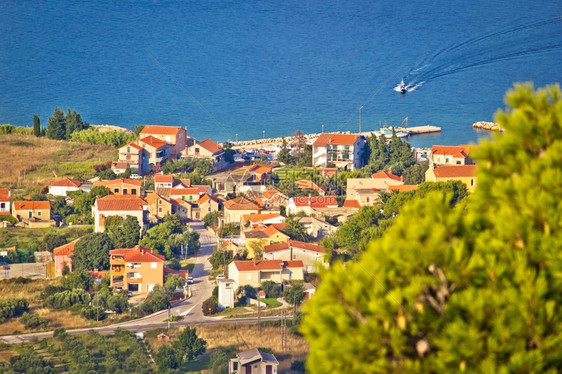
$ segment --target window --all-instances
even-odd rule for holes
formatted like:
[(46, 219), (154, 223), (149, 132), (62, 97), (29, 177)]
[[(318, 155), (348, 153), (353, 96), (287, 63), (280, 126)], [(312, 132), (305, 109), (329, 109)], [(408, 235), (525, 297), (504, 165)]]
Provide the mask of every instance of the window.
[(195, 150), (195, 154), (199, 154), (200, 152), (199, 148), (196, 147)]
[(130, 150), (130, 147), (127, 147), (127, 151), (129, 154)]
[(137, 193), (136, 189), (132, 188), (134, 189), (131, 189), (131, 194), (136, 195)]
[(159, 211), (158, 209), (159, 213), (162, 213), (162, 207), (159, 207)]
[(114, 188), (113, 192), (115, 193), (119, 193), (119, 188)]
[(366, 197), (366, 203), (370, 203), (370, 197)]
[(189, 198), (189, 200), (193, 200), (193, 195), (190, 195)]
[(151, 269), (156, 269), (157, 267), (157, 263), (155, 262), (151, 262)]
[(474, 179), (471, 179), (471, 184), (469, 185), (474, 186)]
[(128, 191), (127, 187), (126, 189), (125, 187), (123, 190), (123, 195), (127, 195)]
[(38, 216), (41, 216), (42, 212), (40, 211), (38, 211)]
[(238, 370), (238, 362), (234, 361), (233, 364), (233, 370), (236, 371)]
[(0, 208), (4, 209), (5, 207), (5, 203), (0, 203)]

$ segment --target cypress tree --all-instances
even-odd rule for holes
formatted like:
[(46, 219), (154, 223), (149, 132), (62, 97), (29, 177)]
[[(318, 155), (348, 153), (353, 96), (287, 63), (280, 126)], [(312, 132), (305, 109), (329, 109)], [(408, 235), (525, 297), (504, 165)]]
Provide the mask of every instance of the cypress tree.
[(33, 124), (33, 132), (36, 137), (39, 137), (41, 134), (41, 127), (40, 120), (37, 114), (34, 115)]

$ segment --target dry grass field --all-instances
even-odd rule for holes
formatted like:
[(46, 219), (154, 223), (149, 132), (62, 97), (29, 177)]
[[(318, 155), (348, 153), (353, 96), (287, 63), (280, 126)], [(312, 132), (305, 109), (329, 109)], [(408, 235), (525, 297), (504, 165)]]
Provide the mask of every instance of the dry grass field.
[[(282, 350), (280, 327), (262, 326), (261, 335), (258, 329), (257, 325), (239, 324), (221, 324), (212, 326), (196, 326), (198, 336), (206, 340), (207, 344), (207, 353), (219, 347), (234, 347), (241, 351), (260, 347), (272, 349), (280, 363), (279, 372), (290, 372), (291, 363), (295, 360), (305, 360), (309, 350), (308, 345), (303, 337), (287, 333), (287, 350)], [(162, 345), (170, 343), (157, 341), (156, 336), (162, 331), (154, 331), (145, 337), (149, 343), (153, 352), (157, 352)], [(183, 328), (171, 328), (168, 333), (173, 337), (178, 335)]]
[(93, 165), (117, 159), (117, 149), (113, 147), (93, 145), (67, 141), (53, 140), (42, 137), (38, 138), (32, 135), (12, 134), (1, 134), (0, 139), (0, 149), (2, 153), (0, 160), (0, 187), (6, 187), (14, 189), (35, 190), (40, 190), (54, 180), (67, 176), (91, 178), (94, 174)]

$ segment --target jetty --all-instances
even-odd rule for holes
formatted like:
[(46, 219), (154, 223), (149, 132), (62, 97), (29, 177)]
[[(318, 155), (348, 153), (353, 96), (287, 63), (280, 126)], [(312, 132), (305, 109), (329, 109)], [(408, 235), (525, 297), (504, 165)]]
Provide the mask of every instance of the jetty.
[(408, 130), (410, 135), (414, 135), (425, 134), (441, 132), (441, 128), (437, 126), (426, 125), (426, 126), (409, 127)]

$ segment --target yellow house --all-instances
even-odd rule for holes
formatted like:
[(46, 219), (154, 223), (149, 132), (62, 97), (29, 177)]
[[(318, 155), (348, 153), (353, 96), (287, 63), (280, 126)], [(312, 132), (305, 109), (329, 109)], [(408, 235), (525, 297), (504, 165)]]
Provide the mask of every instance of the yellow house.
[(155, 251), (138, 245), (132, 248), (125, 248), (115, 249), (110, 251), (110, 287), (119, 288), (135, 293), (149, 293), (156, 285), (163, 286), (164, 280), (164, 265), (165, 257), (154, 252)]
[(172, 215), (172, 203), (167, 199), (158, 194), (153, 192), (153, 193), (148, 194), (145, 200), (148, 204), (148, 210), (150, 215), (161, 219), (168, 215)]
[(278, 283), (299, 280), (304, 280), (303, 264), (301, 260), (293, 261), (271, 260), (261, 260), (257, 261), (234, 261), (230, 263), (228, 267), (229, 275), (229, 279), (234, 280), (238, 287), (248, 285), (255, 287), (259, 287), (263, 281), (269, 280)]
[(51, 220), (50, 213), (51, 206), (49, 201), (14, 201), (13, 204), (12, 214), (18, 221), (23, 223), (26, 226), (31, 228), (36, 227), (48, 227), (54, 225), (54, 221)]
[(242, 236), (245, 238), (245, 246), (248, 253), (248, 258), (255, 258), (257, 253), (255, 252), (261, 252), (263, 255), (264, 247), (274, 243), (280, 243), (285, 242), (291, 238), (287, 234), (283, 232), (289, 224), (283, 223), (279, 224), (273, 224), (266, 226), (262, 225), (247, 231), (243, 232)]
[(260, 213), (260, 206), (255, 202), (250, 200), (243, 197), (239, 197), (234, 199), (223, 202), (224, 210), (225, 223), (240, 223), (244, 215), (255, 214)]
[(426, 172), (425, 177), (425, 182), (444, 182), (452, 180), (458, 180), (465, 184), (469, 192), (474, 192), (476, 184), (476, 165), (453, 165), (449, 166), (442, 166), (438, 168), (434, 168), (430, 167)]

